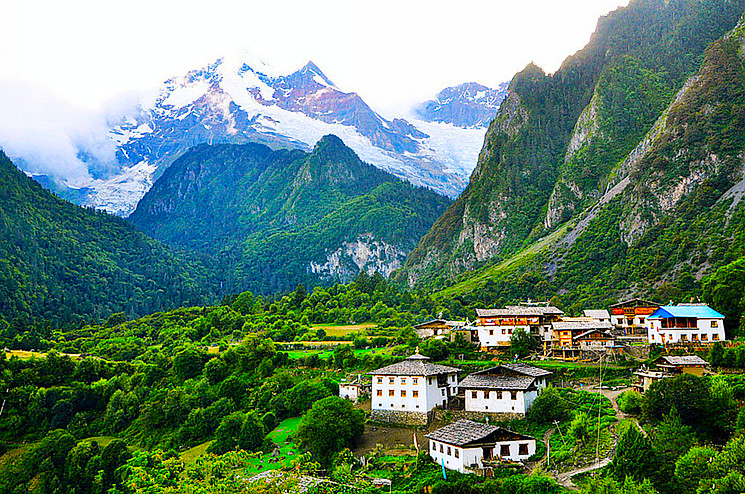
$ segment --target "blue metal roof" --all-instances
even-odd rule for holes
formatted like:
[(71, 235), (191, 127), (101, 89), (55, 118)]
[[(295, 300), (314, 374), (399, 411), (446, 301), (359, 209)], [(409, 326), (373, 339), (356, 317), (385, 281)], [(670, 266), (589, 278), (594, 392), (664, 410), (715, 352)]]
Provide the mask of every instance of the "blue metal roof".
[(680, 306), (661, 306), (646, 319), (661, 319), (677, 317), (682, 318), (697, 318), (708, 319), (719, 318), (723, 319), (725, 317), (720, 313), (706, 305), (684, 305)]

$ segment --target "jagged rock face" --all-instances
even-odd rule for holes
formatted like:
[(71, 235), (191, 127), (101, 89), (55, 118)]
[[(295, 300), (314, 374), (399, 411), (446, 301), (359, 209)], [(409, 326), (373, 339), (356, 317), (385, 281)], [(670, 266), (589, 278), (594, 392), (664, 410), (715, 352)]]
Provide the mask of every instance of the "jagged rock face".
[[(662, 185), (663, 195), (637, 185), (642, 175), (631, 170), (635, 163), (650, 163), (643, 158), (652, 145), (650, 136), (660, 133), (665, 111), (698, 63), (689, 54), (703, 52), (707, 45), (733, 27), (745, 8), (745, 2), (687, 1), (663, 4), (649, 0), (637, 0), (602, 19), (588, 46), (565, 61), (556, 73), (547, 77), (540, 68), (530, 65), (513, 79), (498, 114), (487, 133), (479, 162), (465, 191), (423, 239), (408, 259), (401, 276), (415, 283), (450, 282), (464, 270), (499, 261), (570, 220), (582, 221), (586, 211), (592, 216), (629, 186), (637, 194), (626, 199), (627, 208), (639, 203), (638, 211), (626, 214), (627, 233), (620, 237), (632, 241), (657, 219), (655, 211), (671, 207), (714, 174), (717, 167), (706, 157), (698, 160), (711, 170), (702, 174), (685, 172), (679, 185)], [(722, 17), (707, 15), (715, 7)], [(649, 207), (647, 197), (657, 198)], [(646, 182), (655, 178), (646, 173)]]
[(495, 90), (477, 83), (471, 82), (443, 89), (433, 100), (427, 101), (414, 110), (417, 116), (423, 120), (430, 122), (439, 122), (452, 124), (458, 127), (469, 128), (486, 128), (495, 117), (500, 106), (507, 93), (508, 83), (502, 83)]
[(335, 250), (328, 253), (324, 261), (311, 261), (308, 266), (308, 272), (318, 275), (320, 279), (326, 281), (339, 280), (348, 281), (361, 272), (372, 274), (378, 272), (388, 277), (392, 272), (400, 268), (405, 260), (407, 251), (399, 247), (374, 239), (374, 235), (368, 233), (359, 236), (354, 241), (345, 241)]

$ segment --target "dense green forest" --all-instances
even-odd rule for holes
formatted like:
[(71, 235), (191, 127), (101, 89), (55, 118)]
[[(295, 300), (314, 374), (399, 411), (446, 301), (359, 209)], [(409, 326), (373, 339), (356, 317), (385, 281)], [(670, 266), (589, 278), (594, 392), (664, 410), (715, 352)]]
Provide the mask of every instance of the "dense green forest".
[(351, 280), (362, 269), (388, 272), (403, 263), (405, 256), (451, 202), (429, 190), (415, 187), (363, 162), (336, 136), (326, 136), (318, 142), (312, 153), (282, 150), (274, 151), (261, 144), (197, 146), (173, 163), (141, 201), (130, 219), (147, 233), (164, 242), (210, 256), (224, 281), (225, 289), (232, 292), (248, 290), (262, 294), (291, 290), (300, 282), (310, 286)]
[[(419, 341), (410, 323), (427, 319), (436, 311), (449, 311), (426, 296), (401, 292), (383, 277), (360, 275), (353, 283), (305, 291), (302, 287), (270, 301), (246, 292), (226, 299), (216, 306), (178, 309), (131, 320), (117, 313), (104, 324), (51, 333), (40, 345), (53, 349), (44, 356), (0, 355), (0, 384), (3, 408), (0, 421), (0, 493), (201, 492), (288, 492), (297, 474), (328, 478), (343, 485), (323, 484), (312, 488), (314, 493), (375, 492), (368, 482), (372, 475), (392, 478), (394, 492), (485, 493), (565, 493), (548, 472), (539, 470), (529, 475), (509, 467), (496, 471), (493, 479), (449, 473), (446, 481), (427, 455), (398, 457), (371, 452), (364, 467), (350, 453), (365, 426), (363, 412), (337, 397), (339, 380), (347, 374), (361, 373), (402, 359), (418, 348), (432, 359), (470, 371), (492, 365), (491, 355), (480, 354), (464, 342)], [(619, 420), (609, 401), (584, 390), (548, 388), (537, 400), (526, 419), (501, 424), (540, 438), (558, 424), (564, 433), (551, 436), (552, 463), (561, 465), (578, 456), (595, 454), (596, 444), (606, 452), (614, 434), (620, 436), (614, 460), (596, 475), (576, 481), (583, 492), (669, 494), (681, 492), (730, 493), (743, 484), (743, 450), (745, 382), (742, 375), (706, 377), (687, 376), (656, 382), (644, 396), (629, 390), (618, 398), (619, 407), (642, 423), (646, 436), (628, 419)], [(287, 475), (267, 484), (248, 484), (249, 472), (256, 472), (257, 461), (290, 442), (299, 449), (288, 465)], [(346, 335), (345, 342), (326, 351), (294, 349), (305, 340), (332, 339), (322, 324), (351, 320), (376, 322), (363, 333)], [(719, 344), (712, 349), (711, 361), (731, 368), (745, 362), (745, 351), (725, 350)], [(555, 366), (549, 367), (570, 381), (597, 375), (598, 367)], [(606, 367), (605, 381), (626, 380), (633, 366)], [(276, 431), (293, 420), (296, 426), (285, 442), (276, 442)], [(26, 341), (24, 335), (2, 335), (5, 345)], [(465, 362), (452, 361), (458, 355), (467, 355)]]
[(105, 213), (79, 207), (56, 197), (44, 190), (33, 180), (22, 173), (4, 154), (0, 154), (0, 189), (3, 195), (0, 205), (0, 327), (6, 328), (10, 324), (18, 331), (24, 331), (26, 326), (37, 326), (36, 322), (45, 322), (49, 327), (74, 326), (107, 318), (111, 313), (124, 312), (130, 317), (173, 307), (203, 303), (213, 299), (217, 290), (216, 283), (204, 263), (171, 249), (139, 232), (124, 220)]

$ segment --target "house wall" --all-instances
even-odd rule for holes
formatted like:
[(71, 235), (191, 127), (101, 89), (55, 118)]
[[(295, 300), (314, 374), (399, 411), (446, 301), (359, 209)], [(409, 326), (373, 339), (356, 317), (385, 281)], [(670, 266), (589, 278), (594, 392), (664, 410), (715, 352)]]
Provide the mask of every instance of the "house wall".
[[(538, 391), (492, 390), (474, 389), (465, 389), (465, 410), (470, 411), (490, 413), (510, 413), (525, 414), (538, 396)], [(501, 391), (502, 399), (498, 399), (499, 391)], [(472, 398), (475, 391), (476, 399)]]
[[(662, 320), (656, 319), (647, 321), (648, 342), (661, 344), (668, 343), (689, 343), (694, 342), (694, 334), (696, 337), (696, 342), (710, 343), (716, 341), (725, 341), (724, 324), (724, 318), (708, 319), (699, 318), (695, 329), (678, 329), (662, 328)], [(685, 334), (686, 340), (682, 339)], [(711, 326), (715, 323), (715, 327)]]
[[(449, 399), (457, 393), (458, 381), (456, 372), (447, 375), (447, 386), (439, 387), (436, 376), (396, 376), (372, 375), (372, 389), (371, 410), (390, 410), (420, 412), (425, 414), (437, 406), (444, 406)], [(414, 396), (416, 391), (419, 396)]]
[(480, 345), (483, 348), (489, 348), (505, 346), (511, 346), (510, 339), (515, 329), (522, 329), (529, 333), (529, 326), (493, 326), (477, 326)]
[[(477, 469), (483, 469), (483, 448), (467, 448), (459, 447), (436, 441), (430, 440), (428, 446), (429, 453), (434, 462), (440, 465), (444, 464), (445, 468), (458, 471), (462, 473), (466, 473), (474, 467)], [(509, 446), (510, 454), (501, 458), (506, 460), (515, 461), (525, 461), (536, 452), (536, 440), (503, 441), (495, 443), (492, 452), (492, 457), (496, 459), (500, 457), (501, 447), (503, 444)], [(527, 454), (519, 455), (519, 444), (527, 444)], [(450, 454), (448, 454), (448, 447), (450, 447)], [(456, 449), (458, 452), (458, 457), (456, 457)], [(439, 450), (442, 446), (442, 452)]]
[(341, 384), (339, 386), (339, 397), (341, 398), (350, 400), (356, 402), (359, 398), (359, 386), (353, 386)]

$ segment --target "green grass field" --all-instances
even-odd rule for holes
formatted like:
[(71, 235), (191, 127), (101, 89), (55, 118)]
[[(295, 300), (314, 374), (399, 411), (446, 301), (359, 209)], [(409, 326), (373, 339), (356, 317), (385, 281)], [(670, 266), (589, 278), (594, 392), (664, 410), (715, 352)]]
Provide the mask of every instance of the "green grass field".
[(311, 330), (323, 329), (328, 336), (337, 337), (344, 337), (350, 335), (355, 335), (369, 329), (375, 328), (375, 323), (364, 323), (362, 324), (346, 325), (324, 324), (312, 325)]
[(520, 251), (511, 257), (497, 264), (485, 268), (479, 271), (462, 281), (431, 295), (434, 300), (450, 299), (456, 296), (466, 294), (472, 292), (483, 285), (507, 271), (518, 267), (553, 245), (562, 237), (566, 234), (569, 224), (567, 223), (552, 233)]
[[(307, 350), (291, 350), (287, 351), (289, 358), (294, 359), (300, 359), (314, 354), (318, 355), (320, 359), (325, 359), (332, 355), (332, 350), (327, 350), (309, 349)], [(369, 355), (390, 355), (392, 348), (377, 348), (354, 350), (354, 355), (358, 357)]]
[(274, 462), (270, 462), (271, 456), (271, 452), (250, 460), (246, 472), (246, 476), (252, 476), (263, 471), (283, 468), (291, 466), (293, 460), (297, 458), (299, 451), (296, 445), (287, 439), (296, 432), (301, 420), (300, 416), (282, 421), (268, 436), (279, 448), (280, 453), (278, 457), (284, 459)]
[(189, 463), (193, 462), (197, 458), (205, 454), (207, 450), (212, 443), (212, 441), (208, 441), (206, 442), (180, 453), (180, 457), (184, 462)]

